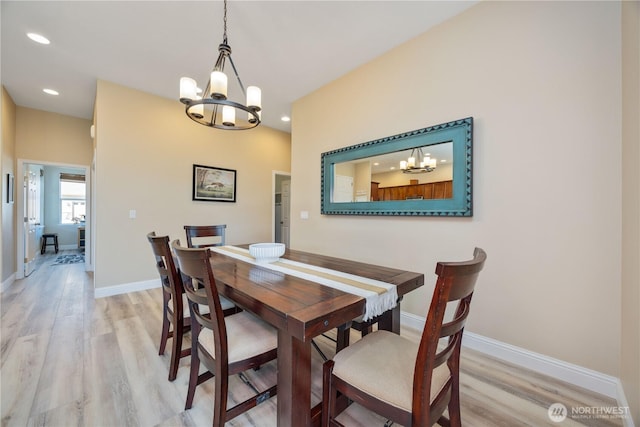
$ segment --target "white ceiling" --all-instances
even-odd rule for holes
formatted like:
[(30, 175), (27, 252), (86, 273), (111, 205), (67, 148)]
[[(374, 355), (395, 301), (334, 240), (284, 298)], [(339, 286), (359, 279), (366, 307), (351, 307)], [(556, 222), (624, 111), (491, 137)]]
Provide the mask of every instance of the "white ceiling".
[[(3, 84), (17, 105), (84, 118), (92, 119), (97, 79), (102, 79), (178, 101), (179, 77), (192, 76), (203, 87), (217, 56), (217, 46), (222, 40), (222, 1), (11, 1), (1, 0), (1, 78)], [(228, 40), (233, 51), (232, 56), (244, 85), (256, 85), (262, 88), (263, 125), (290, 132), (290, 124), (280, 121), (281, 115), (290, 115), (292, 102), (473, 5), (476, 1), (254, 1), (233, 0), (228, 4)], [(52, 40), (49, 46), (36, 44), (26, 37), (26, 32), (37, 32)], [(46, 87), (58, 90), (59, 96), (46, 95), (41, 90)]]

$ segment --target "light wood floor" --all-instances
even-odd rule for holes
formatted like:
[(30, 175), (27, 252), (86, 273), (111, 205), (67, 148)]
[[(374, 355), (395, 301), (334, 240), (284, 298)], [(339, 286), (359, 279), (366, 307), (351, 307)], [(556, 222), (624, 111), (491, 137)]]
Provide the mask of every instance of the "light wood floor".
[[(37, 270), (25, 279), (16, 281), (1, 296), (1, 426), (211, 426), (213, 391), (211, 381), (198, 387), (193, 408), (185, 412), (184, 407), (188, 377), (188, 358), (182, 358), (177, 380), (168, 382), (169, 349), (163, 357), (157, 354), (161, 320), (161, 291), (157, 289), (95, 300), (90, 276), (81, 264), (52, 266), (55, 254), (41, 256)], [(558, 401), (569, 408), (581, 406), (616, 406), (612, 400), (544, 376), (515, 367), (463, 348), (461, 380), (462, 419), (465, 426), (623, 425), (620, 419), (568, 419), (559, 425), (551, 422), (547, 414), (548, 406)], [(274, 426), (276, 397), (228, 423), (234, 426)], [(384, 421), (353, 405), (342, 420), (352, 425), (367, 427), (384, 425)], [(275, 364), (271, 363), (257, 371), (248, 371), (247, 376), (259, 389), (276, 382)], [(319, 402), (321, 393), (321, 359), (313, 351), (314, 384), (312, 402)], [(251, 392), (247, 385), (233, 377), (230, 395), (232, 400), (239, 400)], [(333, 343), (321, 337), (319, 344), (330, 354)], [(418, 337), (415, 331), (403, 329), (402, 334), (413, 339)]]

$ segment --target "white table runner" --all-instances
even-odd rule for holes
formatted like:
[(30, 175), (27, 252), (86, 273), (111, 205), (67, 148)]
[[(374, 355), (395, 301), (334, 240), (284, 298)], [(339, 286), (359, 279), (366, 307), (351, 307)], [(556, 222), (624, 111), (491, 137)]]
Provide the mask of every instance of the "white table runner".
[(395, 307), (397, 300), (397, 289), (395, 285), (364, 277), (281, 258), (280, 260), (272, 263), (259, 263), (252, 257), (247, 249), (231, 246), (210, 247), (212, 251), (272, 270), (308, 280), (365, 298), (366, 302), (366, 307), (363, 320), (368, 320), (385, 312)]

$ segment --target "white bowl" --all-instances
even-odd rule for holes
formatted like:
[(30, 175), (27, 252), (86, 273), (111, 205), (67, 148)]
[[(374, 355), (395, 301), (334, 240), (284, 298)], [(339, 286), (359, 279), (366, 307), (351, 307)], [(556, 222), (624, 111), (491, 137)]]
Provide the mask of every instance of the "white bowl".
[(285, 252), (285, 244), (281, 243), (257, 243), (249, 245), (249, 251), (251, 255), (255, 258), (257, 262), (263, 262), (268, 263), (277, 261)]

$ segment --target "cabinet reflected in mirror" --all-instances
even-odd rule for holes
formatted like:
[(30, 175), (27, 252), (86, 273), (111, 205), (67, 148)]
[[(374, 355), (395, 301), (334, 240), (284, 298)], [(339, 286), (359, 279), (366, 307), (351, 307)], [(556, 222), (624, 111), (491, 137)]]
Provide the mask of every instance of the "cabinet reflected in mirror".
[(333, 203), (436, 199), (448, 199), (452, 197), (453, 189), (453, 142), (444, 142), (438, 144), (390, 153), (378, 156), (338, 163), (334, 167), (334, 186), (332, 197)]
[(323, 153), (321, 167), (321, 213), (333, 215), (377, 215), (472, 216), (472, 139), (473, 117), (462, 119)]

